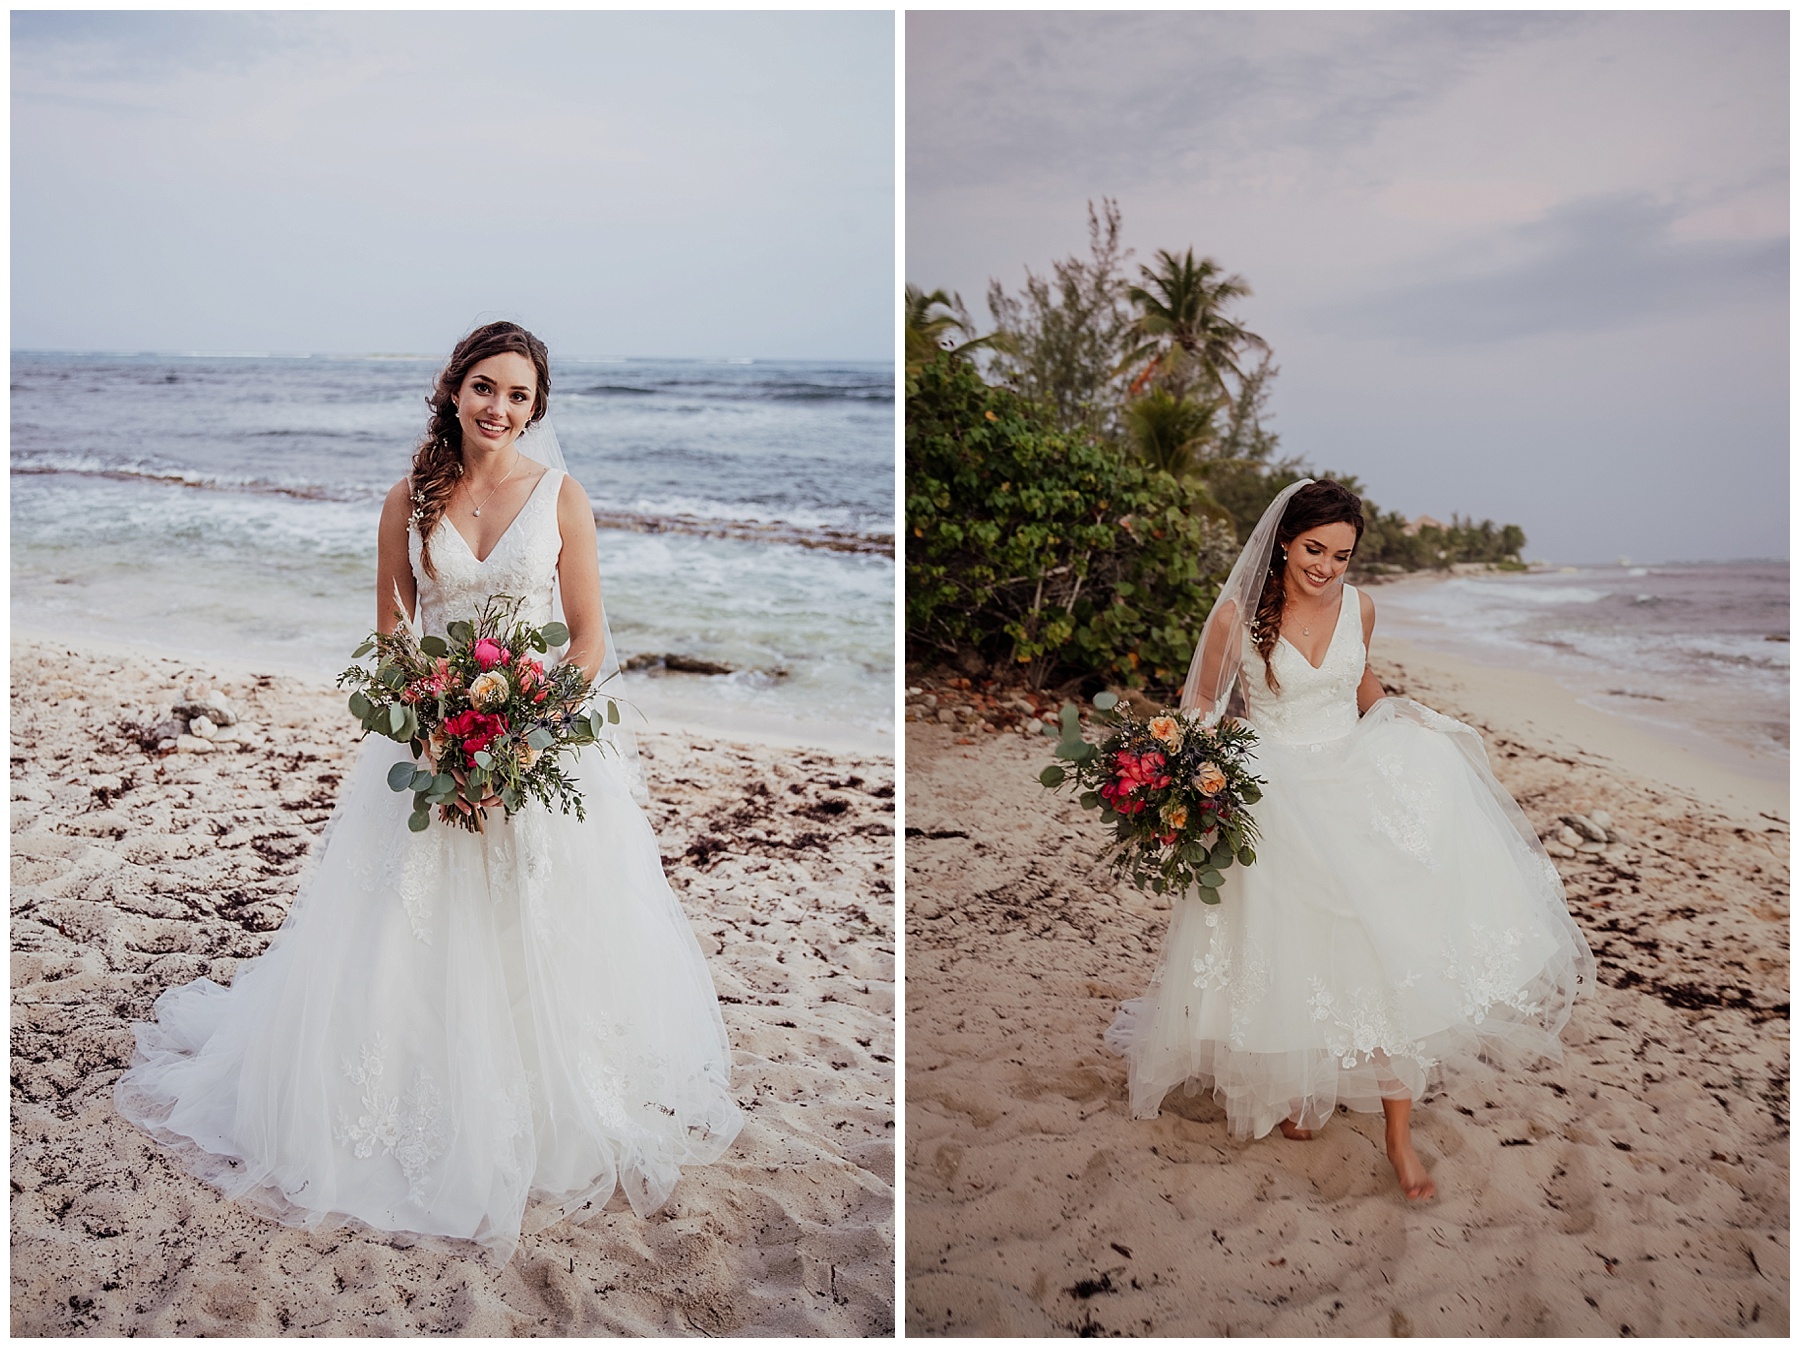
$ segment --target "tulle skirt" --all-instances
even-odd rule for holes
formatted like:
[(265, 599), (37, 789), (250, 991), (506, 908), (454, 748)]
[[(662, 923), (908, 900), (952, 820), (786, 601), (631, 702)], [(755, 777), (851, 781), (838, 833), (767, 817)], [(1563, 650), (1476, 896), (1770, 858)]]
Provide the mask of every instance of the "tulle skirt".
[(729, 1089), (729, 1049), (705, 959), (664, 878), (654, 837), (614, 761), (585, 750), (578, 767), (588, 820), (531, 805), (507, 823), (493, 810), (485, 836), (439, 824), (415, 834), (405, 824), (412, 798), (389, 791), (384, 776), (405, 750), (373, 737), (364, 745), (295, 907), (264, 955), (242, 967), (228, 989), (204, 978), (159, 996), (154, 1023), (138, 1024), (135, 1062), (115, 1088), (119, 1111), (168, 1146), (195, 1175), (287, 1224), (350, 1225), (469, 1239), (509, 1256), (520, 1236), (586, 1207), (597, 1211), (618, 1187), (641, 1215), (667, 1200), (682, 1166), (719, 1158), (742, 1124)]
[(1422, 1098), (1449, 1077), (1562, 1056), (1558, 1037), (1578, 992), (1593, 981), (1593, 957), (1568, 912), (1559, 878), (1529, 823), (1489, 771), (1479, 737), (1470, 728), (1409, 701), (1391, 698), (1378, 702), (1349, 735), (1318, 745), (1259, 742), (1256, 770), (1268, 783), (1254, 814), (1263, 835), (1253, 867), (1229, 869), (1216, 906), (1190, 895), (1177, 899), (1160, 966), (1147, 996), (1124, 1006), (1106, 1037), (1128, 1059), (1132, 1113), (1153, 1118), (1170, 1088), (1211, 1089), (1237, 1137), (1264, 1136), (1284, 1118), (1319, 1128), (1339, 1105), (1379, 1112), (1382, 1098)]

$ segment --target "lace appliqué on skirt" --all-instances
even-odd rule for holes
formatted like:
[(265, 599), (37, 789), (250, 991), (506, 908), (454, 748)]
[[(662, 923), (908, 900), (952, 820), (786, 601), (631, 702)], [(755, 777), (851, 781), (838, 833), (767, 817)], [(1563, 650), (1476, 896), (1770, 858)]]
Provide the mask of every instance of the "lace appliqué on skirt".
[(380, 1086), (385, 1069), (386, 1043), (379, 1033), (370, 1044), (363, 1045), (359, 1061), (344, 1060), (344, 1073), (351, 1083), (361, 1089), (360, 1114), (354, 1121), (340, 1104), (334, 1134), (339, 1145), (349, 1146), (358, 1159), (370, 1159), (379, 1150), (396, 1161), (408, 1183), (408, 1199), (422, 1202), (430, 1166), (447, 1150), (449, 1139), (442, 1094), (432, 1076), (423, 1066), (416, 1067), (411, 1085), (399, 1095), (385, 1095)]

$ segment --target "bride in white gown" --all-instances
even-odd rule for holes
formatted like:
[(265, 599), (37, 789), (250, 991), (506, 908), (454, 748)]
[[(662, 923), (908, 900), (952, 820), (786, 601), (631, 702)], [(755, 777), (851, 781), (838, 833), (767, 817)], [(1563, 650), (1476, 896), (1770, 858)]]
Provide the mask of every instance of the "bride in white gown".
[[(635, 751), (627, 739), (581, 752), (577, 771), (587, 822), (531, 803), (509, 821), (495, 808), (479, 834), (436, 822), (417, 834), (406, 826), (412, 798), (389, 790), (385, 774), (408, 750), (370, 736), (348, 778), (298, 899), (264, 955), (241, 968), (229, 989), (204, 978), (162, 994), (115, 1095), (121, 1113), (170, 1147), (193, 1173), (288, 1224), (349, 1225), (470, 1239), (507, 1257), (521, 1236), (583, 1209), (598, 1211), (617, 1187), (641, 1216), (666, 1201), (683, 1165), (718, 1159), (742, 1123), (729, 1089), (730, 1054), (714, 990), (699, 947), (664, 878), (655, 837), (634, 799)], [(525, 621), (549, 622), (558, 591), (571, 641), (564, 656), (591, 679), (615, 668), (601, 605), (593, 513), (543, 421), (550, 381), (544, 344), (514, 324), (480, 327), (457, 346), (432, 395), (433, 421), (410, 476), (391, 492), (382, 513), (377, 591), (379, 627), (389, 632), (414, 612), (424, 632), (440, 634), (496, 593), (522, 598)]]
[(1385, 1114), (1388, 1157), (1408, 1198), (1430, 1198), (1436, 1191), (1410, 1140), (1411, 1105), (1453, 1074), (1562, 1056), (1558, 1036), (1578, 992), (1593, 981), (1593, 957), (1568, 912), (1559, 876), (1525, 817), (1491, 773), (1476, 732), (1415, 702), (1388, 696), (1366, 666), (1374, 603), (1341, 579), (1364, 528), (1359, 499), (1337, 483), (1307, 480), (1283, 491), (1254, 530), (1207, 623), (1183, 694), (1183, 706), (1242, 717), (1259, 732), (1253, 769), (1268, 782), (1254, 814), (1262, 835), (1254, 865), (1229, 869), (1216, 906), (1178, 898), (1151, 990), (1123, 1007), (1106, 1040), (1128, 1059), (1132, 1113), (1153, 1118), (1170, 1088), (1211, 1089), (1237, 1137), (1262, 1137), (1276, 1127), (1300, 1141), (1329, 1120), (1337, 1105)]

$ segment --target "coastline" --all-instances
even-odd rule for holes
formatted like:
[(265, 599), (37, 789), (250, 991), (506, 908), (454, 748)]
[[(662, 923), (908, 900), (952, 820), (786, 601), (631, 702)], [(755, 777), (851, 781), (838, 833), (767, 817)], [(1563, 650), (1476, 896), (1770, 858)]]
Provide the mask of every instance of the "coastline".
[[(1389, 691), (1409, 696), (1414, 685), (1431, 691), (1416, 696), (1438, 710), (1503, 730), (1543, 751), (1575, 755), (1599, 768), (1607, 766), (1750, 819), (1765, 813), (1789, 820), (1789, 794), (1787, 777), (1759, 776), (1652, 733), (1636, 722), (1587, 705), (1576, 691), (1546, 674), (1485, 664), (1378, 630), (1370, 663)], [(1479, 708), (1467, 716), (1457, 709)]]
[(1747, 801), (1765, 798), (1778, 785), (1784, 794), (1791, 767), (1790, 758), (1762, 752), (1660, 718), (1633, 714), (1633, 708), (1617, 698), (1609, 703), (1596, 686), (1583, 687), (1564, 670), (1535, 668), (1521, 649), (1511, 661), (1500, 656), (1498, 648), (1460, 639), (1456, 632), (1435, 628), (1394, 605), (1383, 607), (1383, 596), (1428, 590), (1454, 579), (1507, 579), (1501, 574), (1465, 567), (1451, 574), (1416, 573), (1366, 582), (1378, 608), (1373, 657), (1378, 665), (1387, 654), (1398, 660), (1430, 665), (1435, 673), (1457, 684), (1478, 683), (1483, 705), (1509, 703), (1520, 718), (1533, 716), (1561, 738), (1617, 751), (1620, 763), (1635, 772), (1677, 784), (1698, 777), (1706, 779), (1708, 789), (1735, 784), (1736, 795)]
[[(644, 1221), (616, 1201), (589, 1221), (528, 1234), (503, 1268), (478, 1261), (466, 1246), (368, 1230), (311, 1232), (265, 1222), (193, 1179), (113, 1111), (111, 1087), (133, 1052), (132, 1029), (163, 989), (205, 975), (227, 983), (283, 921), (353, 748), (338, 689), (248, 666), (40, 641), (12, 639), (12, 1332), (17, 1335), (364, 1333), (881, 1335), (893, 1330), (894, 971), (892, 758), (787, 748), (659, 728), (641, 739), (664, 868), (709, 962), (733, 1049), (733, 1092), (746, 1112), (743, 1134), (718, 1163), (685, 1171), (667, 1208)], [(192, 678), (220, 687), (244, 718), (244, 747), (202, 754), (144, 752), (133, 728), (163, 712)]]
[[(702, 675), (622, 675), (618, 696), (636, 705), (645, 718), (634, 727), (639, 736), (661, 734), (693, 736), (774, 749), (805, 750), (893, 760), (893, 737), (873, 729), (835, 722), (801, 722), (778, 711), (708, 707)], [(10, 628), (13, 645), (53, 646), (120, 660), (134, 659), (178, 663), (203, 669), (216, 676), (253, 681), (260, 676), (276, 676), (342, 698), (327, 674), (291, 662), (239, 655), (224, 656), (108, 636), (77, 632), (65, 635), (15, 624)], [(672, 686), (666, 690), (655, 686), (666, 682)], [(352, 663), (346, 650), (345, 667)]]
[(1037, 784), (1049, 756), (1041, 736), (925, 722), (907, 723), (907, 1330), (918, 1335), (1786, 1335), (1788, 1327), (1788, 840), (1786, 792), (1634, 747), (1628, 725), (1495, 671), (1399, 647), (1377, 630), (1375, 671), (1396, 690), (1478, 727), (1495, 772), (1542, 835), (1553, 834), (1563, 812), (1606, 809), (1629, 842), (1556, 859), (1572, 913), (1596, 953), (1598, 978), (1563, 1034), (1564, 1060), (1515, 1075), (1455, 1083), (1414, 1111), (1414, 1138), (1441, 1196), (1418, 1206), (1400, 1197), (1383, 1154), (1380, 1118), (1340, 1112), (1312, 1142), (1233, 1142), (1211, 1096), (1171, 1094), (1156, 1120), (1129, 1119), (1124, 1066), (1100, 1040), (1121, 1001), (1141, 994), (1156, 966), (1171, 903), (1116, 882), (1097, 860), (1100, 826), (1069, 799)]

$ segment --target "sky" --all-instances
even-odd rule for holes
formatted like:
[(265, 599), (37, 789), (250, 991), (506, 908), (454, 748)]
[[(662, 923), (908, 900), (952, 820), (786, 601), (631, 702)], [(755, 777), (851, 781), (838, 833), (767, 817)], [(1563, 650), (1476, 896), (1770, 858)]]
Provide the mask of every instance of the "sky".
[(1271, 343), (1279, 370), (1270, 402), (1281, 453), (1358, 477), (1381, 508), (1447, 519), (1454, 512), (1523, 526), (1530, 557), (1561, 562), (1704, 560), (1788, 556), (1788, 19), (1786, 13), (930, 13), (906, 17), (906, 281), (960, 292), (981, 325), (990, 277), (1015, 290), (1058, 257), (1085, 252), (1087, 202), (1116, 198), (1134, 270), (1161, 248), (1208, 255), (1253, 287), (1235, 315)]
[(892, 360), (894, 324), (894, 21), (890, 13), (170, 13), (12, 13), (12, 342), (14, 349), (439, 353), (475, 324), (504, 316), (527, 324), (561, 354)]

